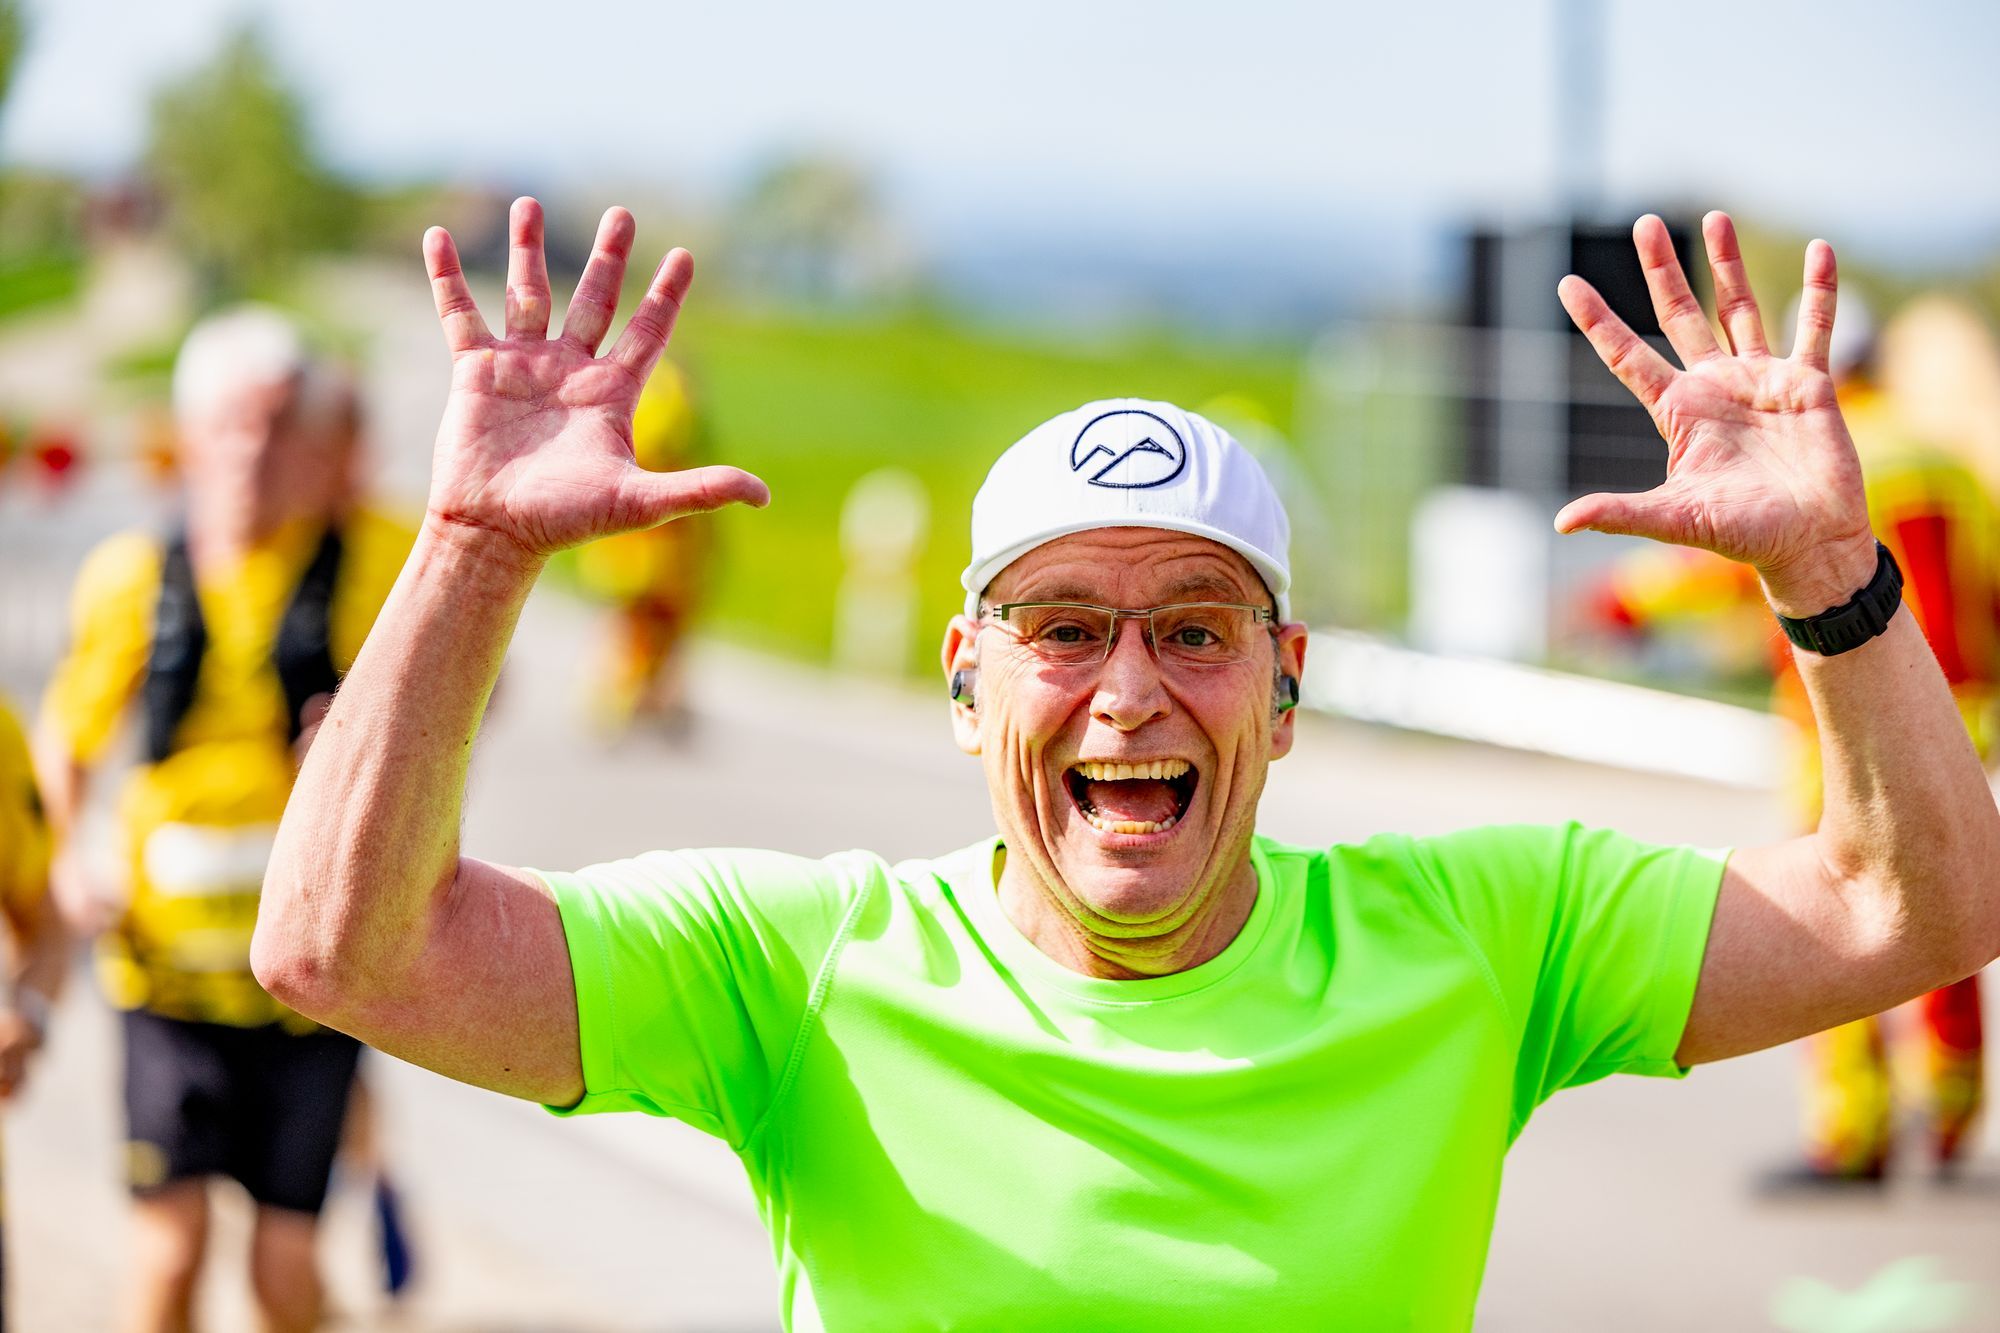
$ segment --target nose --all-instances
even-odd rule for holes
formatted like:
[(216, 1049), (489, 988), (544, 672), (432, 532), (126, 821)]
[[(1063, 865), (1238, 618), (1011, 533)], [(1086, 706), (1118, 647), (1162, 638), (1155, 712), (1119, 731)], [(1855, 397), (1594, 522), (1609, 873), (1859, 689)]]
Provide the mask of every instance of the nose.
[(1121, 619), (1115, 624), (1113, 642), (1099, 673), (1091, 708), (1093, 719), (1127, 732), (1167, 715), (1172, 710), (1172, 699), (1165, 689), (1159, 664), (1146, 638), (1146, 621)]

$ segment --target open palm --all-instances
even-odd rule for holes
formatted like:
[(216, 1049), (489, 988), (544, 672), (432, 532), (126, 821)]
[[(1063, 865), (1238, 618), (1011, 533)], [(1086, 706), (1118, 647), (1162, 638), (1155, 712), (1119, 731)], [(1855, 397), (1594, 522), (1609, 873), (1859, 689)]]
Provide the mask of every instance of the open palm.
[(438, 227), (426, 234), (424, 250), (438, 311), (453, 358), (452, 385), (435, 448), (430, 505), (434, 519), (494, 532), (536, 558), (612, 533), (642, 528), (737, 501), (761, 505), (769, 496), (762, 482), (737, 468), (716, 466), (671, 473), (648, 472), (633, 459), (632, 420), (642, 388), (665, 348), (692, 277), (692, 261), (685, 250), (670, 251), (620, 337), (604, 356), (597, 352), (610, 326), (633, 238), (633, 218), (620, 207), (606, 212), (559, 337), (548, 337), (551, 306), (540, 205), (525, 197), (512, 207), (505, 337), (491, 335), (468, 289), (451, 236)]
[(1859, 462), (1837, 404), (1827, 361), (1837, 282), (1832, 250), (1817, 240), (1806, 251), (1805, 282), (1793, 352), (1782, 359), (1771, 354), (1729, 217), (1713, 212), (1703, 221), (1725, 345), (1719, 342), (1687, 284), (1663, 222), (1649, 214), (1635, 225), (1634, 238), (1661, 327), (1685, 368), (1677, 371), (1616, 316), (1587, 281), (1571, 276), (1558, 289), (1565, 307), (1608, 367), (1646, 405), (1668, 446), (1667, 479), (1644, 494), (1589, 494), (1565, 506), (1555, 523), (1564, 532), (1582, 529), (1635, 534), (1710, 550), (1757, 567), (1773, 591), (1813, 600), (1819, 586), (1844, 587), (1854, 568), (1873, 569), (1873, 549)]

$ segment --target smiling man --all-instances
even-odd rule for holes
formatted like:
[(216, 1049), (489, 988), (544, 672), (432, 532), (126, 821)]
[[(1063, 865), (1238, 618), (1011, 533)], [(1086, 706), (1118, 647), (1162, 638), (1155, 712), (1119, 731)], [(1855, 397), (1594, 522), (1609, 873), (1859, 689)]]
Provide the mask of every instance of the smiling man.
[(1465, 1328), (1471, 1321), (1507, 1145), (1553, 1092), (1619, 1071), (1669, 1075), (1870, 1013), (1980, 968), (2000, 950), (2000, 821), (1945, 685), (1868, 530), (1858, 468), (1825, 368), (1835, 289), (1831, 250), (1812, 245), (1796, 351), (1770, 355), (1727, 217), (1707, 223), (1726, 348), (1695, 304), (1657, 218), (1634, 230), (1662, 321), (1686, 368), (1675, 371), (1572, 278), (1560, 295), (1606, 361), (1653, 413), (1669, 445), (1669, 480), (1652, 493), (1576, 500), (1556, 523), (1697, 544), (1754, 565), (1794, 641), (1825, 741), (1826, 815), (1815, 834), (1724, 858), (1566, 826), (1296, 849), (1255, 833), (1266, 767), (1288, 751), (1307, 634), (1291, 617), (1283, 505), (1245, 450), (1208, 422), (1164, 403), (1095, 403), (1036, 428), (1000, 458), (975, 503), (965, 605), (942, 642), (957, 742), (984, 764), (998, 834), (938, 859), (892, 865), (861, 851), (814, 860), (754, 851), (663, 852), (565, 874), (501, 867), (460, 853), (459, 819), (469, 748), (521, 606), (549, 554), (598, 536), (767, 496), (761, 482), (730, 467), (650, 474), (633, 463), (631, 415), (692, 277), (685, 252), (670, 253), (623, 335), (600, 357), (633, 234), (629, 214), (608, 213), (559, 337), (551, 339), (539, 207), (525, 199), (514, 210), (505, 335), (487, 331), (443, 231), (425, 249), (454, 365), (423, 538), (324, 724), (287, 809), (263, 898), (253, 960), (263, 984), (302, 1012), (445, 1074), (570, 1112), (629, 1109), (678, 1117), (726, 1140), (742, 1159), (774, 1242), (789, 1328)]

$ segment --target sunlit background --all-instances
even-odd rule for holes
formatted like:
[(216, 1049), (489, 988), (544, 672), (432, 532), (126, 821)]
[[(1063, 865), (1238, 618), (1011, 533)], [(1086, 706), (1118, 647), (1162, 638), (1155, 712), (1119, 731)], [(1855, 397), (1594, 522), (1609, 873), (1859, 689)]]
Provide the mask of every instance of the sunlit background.
[[(574, 277), (604, 206), (632, 207), (644, 261), (678, 243), (695, 251), (699, 279), (672, 349), (698, 403), (698, 458), (744, 465), (772, 484), (772, 508), (715, 519), (686, 734), (603, 736), (581, 666), (605, 592), (574, 560), (556, 567), (523, 632), (473, 789), (470, 837), (496, 858), (575, 863), (669, 841), (937, 852), (980, 833), (987, 817), (976, 771), (952, 755), (935, 692), (937, 629), (958, 604), (970, 497), (996, 452), (1043, 418), (1098, 396), (1159, 396), (1214, 415), (1265, 458), (1293, 507), (1298, 606), (1320, 634), (1307, 682), (1312, 750), (1276, 774), (1269, 822), (1296, 839), (1572, 815), (1706, 845), (1778, 836), (1785, 732), (1766, 710), (1768, 622), (1727, 617), (1641, 636), (1607, 605), (1634, 544), (1551, 533), (1548, 518), (1577, 493), (1651, 485), (1665, 465), (1651, 427), (1563, 323), (1554, 281), (1581, 270), (1651, 334), (1626, 235), (1639, 212), (1660, 212), (1695, 259), (1703, 210), (1731, 210), (1779, 348), (1806, 238), (1831, 239), (1911, 401), (1974, 405), (1941, 425), (1990, 483), (2000, 479), (2000, 169), (2000, 8), (1551, 0), (1521, 5), (1096, 4), (757, 6), (492, 2), (474, 5), (3, 0), (0, 13), (0, 685), (28, 712), (63, 641), (68, 580), (91, 543), (117, 527), (169, 521), (176, 464), (165, 385), (181, 335), (201, 314), (248, 297), (290, 309), (363, 380), (376, 493), (415, 516), (447, 370), (416, 245), (427, 224), (453, 229), (483, 301), (497, 311), (507, 201), (528, 192), (546, 202), (557, 290)], [(1883, 1199), (1786, 1209), (1752, 1201), (1749, 1175), (1787, 1152), (1795, 1113), (1788, 1056), (1778, 1052), (1669, 1087), (1593, 1088), (1549, 1110), (1513, 1159), (1482, 1320), (1490, 1328), (2000, 1328), (2000, 1167), (1990, 1145), (1954, 1191), (1912, 1173)], [(774, 1327), (769, 1263), (732, 1165), (678, 1126), (560, 1127), (402, 1070), (384, 1077), (430, 1259), (406, 1327)], [(117, 1280), (117, 1161), (106, 1026), (83, 985), (66, 1005), (50, 1077), (9, 1124), (10, 1297), (26, 1328), (94, 1327)], [(375, 1326), (362, 1222), (338, 1196), (329, 1245), (352, 1327)], [(214, 1277), (220, 1319), (241, 1313), (229, 1276)]]

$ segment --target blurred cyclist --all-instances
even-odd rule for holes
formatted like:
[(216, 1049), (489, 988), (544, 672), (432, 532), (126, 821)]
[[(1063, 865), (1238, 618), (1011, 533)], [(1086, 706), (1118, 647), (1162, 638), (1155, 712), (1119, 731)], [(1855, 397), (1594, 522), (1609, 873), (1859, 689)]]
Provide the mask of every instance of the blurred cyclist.
[[(278, 312), (249, 306), (211, 317), (188, 335), (174, 370), (174, 406), (184, 453), (184, 518), (167, 537), (132, 531), (109, 538), (87, 557), (73, 593), (72, 642), (45, 696), (37, 757), (58, 843), (54, 887), (72, 921), (103, 927), (100, 975), (123, 1020), (129, 1178), (138, 1226), (132, 1329), (187, 1328), (208, 1225), (207, 1178), (233, 1176), (257, 1203), (250, 1264), (256, 1302), (269, 1329), (312, 1328), (322, 1311), (313, 1240), (359, 1051), (355, 1041), (307, 1022), (266, 995), (249, 971), (248, 951), (266, 859), (296, 771), (297, 752), (360, 646), (409, 546), (411, 534), (351, 502), (354, 436), (351, 392), (310, 364), (300, 332)], [(88, 881), (71, 830), (113, 733), (131, 705), (138, 704), (142, 761), (123, 790), (124, 890), (114, 908)]]
[[(587, 594), (612, 605), (608, 638), (594, 672), (590, 705), (596, 722), (612, 733), (646, 720), (676, 731), (686, 723), (681, 646), (693, 615), (711, 536), (708, 521), (699, 519), (605, 537), (575, 551), (577, 581)], [(687, 376), (672, 362), (661, 362), (648, 381), (633, 420), (634, 454), (640, 466), (655, 472), (677, 471), (695, 465), (703, 434)]]
[[(1875, 329), (1862, 302), (1845, 294), (1830, 356), (1839, 402), (1863, 464), (1871, 524), (1904, 571), (1904, 594), (1948, 680), (1976, 749), (1990, 763), (1995, 751), (1995, 706), (2000, 700), (2000, 517), (1958, 438), (1917, 439), (1878, 382)], [(1775, 1188), (1880, 1182), (1887, 1168), (1894, 1137), (1892, 1077), (1881, 1018), (1870, 1016), (1805, 1040), (1805, 1160), (1766, 1181)], [(1690, 622), (1707, 631), (1757, 614), (1763, 596), (1743, 566), (1687, 549), (1644, 550), (1615, 569), (1600, 592), (1598, 615), (1636, 633)], [(1983, 1047), (1977, 975), (1932, 992), (1914, 1002), (1931, 1151), (1941, 1170), (1949, 1173), (1958, 1161), (1982, 1103)], [(1821, 762), (1811, 710), (1784, 639), (1764, 635), (1773, 653), (1775, 711), (1796, 724), (1783, 795), (1800, 828), (1811, 829), (1820, 821)]]

